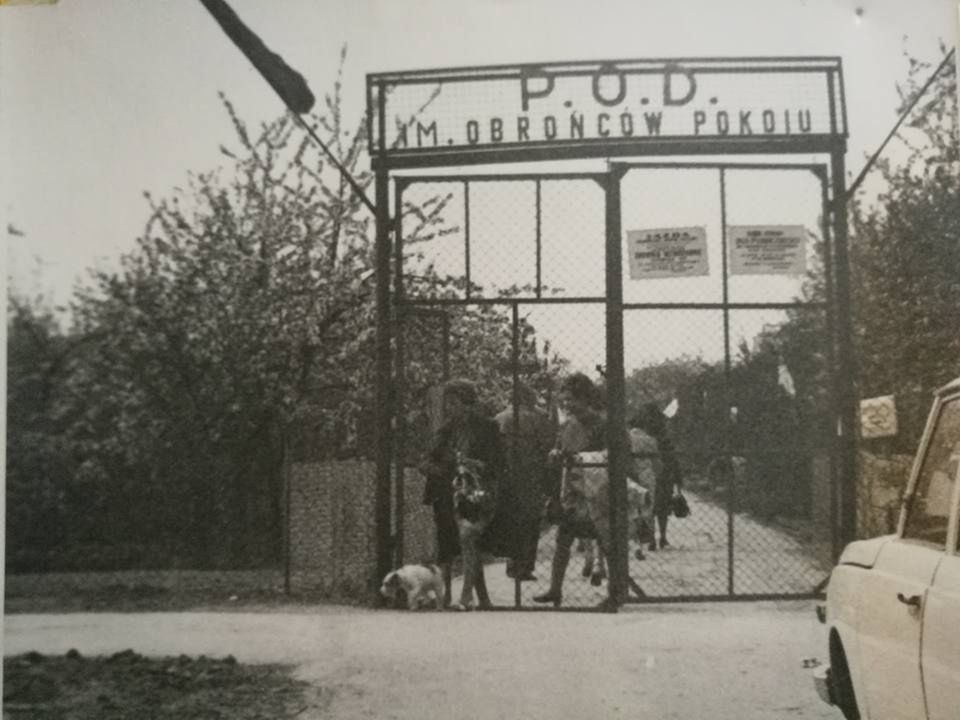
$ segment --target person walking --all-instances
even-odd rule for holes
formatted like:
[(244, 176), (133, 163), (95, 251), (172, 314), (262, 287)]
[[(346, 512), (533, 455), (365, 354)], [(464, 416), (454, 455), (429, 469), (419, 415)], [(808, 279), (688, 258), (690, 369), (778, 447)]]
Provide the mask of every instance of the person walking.
[[(671, 546), (667, 537), (667, 532), (674, 494), (678, 492), (682, 486), (682, 473), (673, 442), (668, 433), (666, 417), (655, 403), (646, 403), (640, 409), (636, 423), (640, 429), (655, 440), (659, 462), (655, 462), (656, 474), (653, 503), (655, 520), (659, 537), (659, 548), (663, 549)], [(652, 538), (649, 545), (649, 550), (654, 551), (658, 546), (657, 539)]]
[(475, 607), (473, 596), (475, 589), (479, 606), (485, 608), (491, 605), (486, 586), (480, 552), (481, 538), (494, 513), (498, 488), (505, 468), (505, 457), (498, 424), (480, 413), (476, 386), (468, 380), (450, 380), (443, 387), (443, 422), (434, 444), (421, 468), (427, 478), (424, 495), (424, 504), (433, 505), (437, 534), (437, 559), (447, 581), (447, 593), (450, 593), (450, 564), (459, 551), (463, 556), (463, 582), (460, 600), (454, 607), (460, 610), (469, 610)]
[[(551, 460), (554, 465), (560, 465), (568, 455), (586, 451), (597, 451), (606, 449), (606, 417), (597, 407), (599, 394), (593, 382), (583, 373), (575, 373), (564, 380), (558, 394), (558, 405), (567, 415), (559, 430), (556, 447), (551, 453)], [(562, 588), (566, 571), (570, 560), (573, 541), (579, 537), (596, 538), (597, 533), (586, 498), (565, 482), (561, 487), (559, 500), (560, 514), (556, 540), (556, 547), (551, 568), (550, 586), (546, 592), (532, 598), (536, 603), (552, 603), (558, 607), (562, 601)]]

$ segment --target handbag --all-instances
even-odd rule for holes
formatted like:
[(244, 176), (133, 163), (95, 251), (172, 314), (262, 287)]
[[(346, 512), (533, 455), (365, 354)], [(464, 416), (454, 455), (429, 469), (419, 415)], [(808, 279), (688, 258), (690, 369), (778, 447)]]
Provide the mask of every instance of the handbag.
[(671, 509), (674, 516), (680, 519), (688, 517), (691, 513), (689, 505), (681, 491), (678, 489), (672, 497), (671, 500)]

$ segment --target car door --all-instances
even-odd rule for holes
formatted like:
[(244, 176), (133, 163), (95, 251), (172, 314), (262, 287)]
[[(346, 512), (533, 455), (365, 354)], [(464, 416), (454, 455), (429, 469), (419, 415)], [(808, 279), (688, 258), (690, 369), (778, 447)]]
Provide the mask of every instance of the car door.
[[(939, 436), (935, 433), (933, 440), (940, 440), (940, 446), (930, 445), (931, 451), (946, 459), (939, 469), (946, 478), (952, 478), (952, 496), (953, 515), (948, 536), (948, 550), (935, 575), (924, 608), (921, 655), (922, 672), (929, 720), (955, 720), (960, 714), (960, 534), (957, 517), (960, 512), (960, 396), (944, 402), (938, 425)], [(931, 461), (937, 460), (932, 454)]]
[(919, 654), (921, 644), (922, 602), (943, 554), (942, 549), (899, 537), (884, 546), (873, 568), (865, 573), (860, 597), (858, 634), (861, 665), (862, 693), (871, 720), (924, 720), (924, 696)]
[(952, 555), (945, 558), (938, 569), (926, 603), (923, 627), (922, 652), (922, 668), (929, 720), (956, 720), (960, 711), (960, 556)]
[(936, 572), (945, 557), (955, 495), (956, 476), (949, 473), (950, 458), (952, 454), (954, 425), (960, 421), (960, 405), (955, 401), (936, 405), (921, 449), (918, 467), (905, 508), (898, 537), (884, 546), (873, 568), (866, 574), (859, 608), (860, 620), (859, 631), (863, 693), (871, 720), (921, 720), (927, 716), (920, 654), (925, 604)]

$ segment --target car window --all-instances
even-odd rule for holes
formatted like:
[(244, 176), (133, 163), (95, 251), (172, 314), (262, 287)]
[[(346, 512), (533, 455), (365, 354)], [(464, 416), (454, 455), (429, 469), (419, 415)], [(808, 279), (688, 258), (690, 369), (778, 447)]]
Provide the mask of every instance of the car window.
[(942, 405), (918, 478), (916, 489), (908, 507), (904, 537), (934, 543), (945, 547), (954, 486), (958, 481), (960, 470), (960, 398), (954, 398)]

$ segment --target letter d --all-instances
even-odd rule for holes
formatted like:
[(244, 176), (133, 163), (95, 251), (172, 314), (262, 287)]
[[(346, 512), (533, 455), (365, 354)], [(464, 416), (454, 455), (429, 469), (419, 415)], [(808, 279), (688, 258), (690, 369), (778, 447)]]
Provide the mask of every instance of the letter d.
[[(691, 101), (696, 93), (697, 85), (695, 77), (693, 73), (675, 64), (671, 64), (666, 66), (664, 74), (664, 80), (663, 101), (665, 106), (677, 106), (684, 105)], [(687, 81), (688, 85), (687, 93), (682, 98), (674, 98), (672, 81), (675, 74), (683, 75)]]

